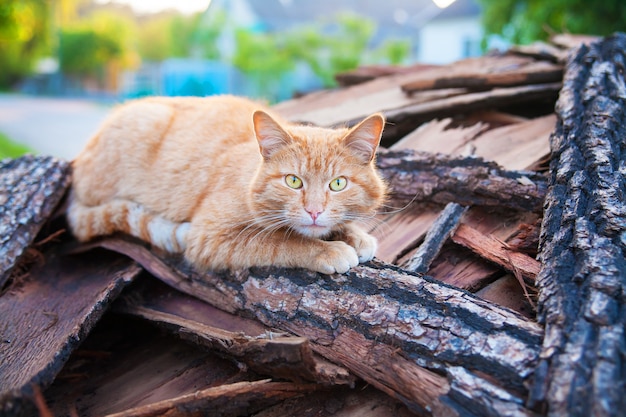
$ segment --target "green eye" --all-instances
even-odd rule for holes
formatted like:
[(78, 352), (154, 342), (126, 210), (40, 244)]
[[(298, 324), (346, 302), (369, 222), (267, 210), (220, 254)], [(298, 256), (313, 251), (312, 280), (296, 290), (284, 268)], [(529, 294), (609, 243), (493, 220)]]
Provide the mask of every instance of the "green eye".
[(298, 189), (302, 188), (303, 184), (301, 179), (293, 174), (290, 174), (285, 177), (285, 181), (288, 186), (293, 189)]
[(344, 189), (347, 185), (347, 179), (344, 177), (337, 177), (331, 181), (329, 185), (331, 190), (336, 191), (340, 191)]

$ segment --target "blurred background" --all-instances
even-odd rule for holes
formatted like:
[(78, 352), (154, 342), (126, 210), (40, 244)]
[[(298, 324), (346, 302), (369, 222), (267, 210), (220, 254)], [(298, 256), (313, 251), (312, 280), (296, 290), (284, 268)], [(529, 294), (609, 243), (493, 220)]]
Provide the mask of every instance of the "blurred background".
[(229, 93), (263, 99), (272, 103), (320, 89), (336, 87), (335, 75), (364, 65), (444, 64), (515, 44), (525, 44), (564, 32), (604, 35), (626, 28), (626, 2), (622, 0), (604, 0), (591, 6), (584, 0), (181, 0), (0, 0), (0, 157), (16, 155), (31, 150), (72, 159), (115, 102), (148, 95), (201, 96)]

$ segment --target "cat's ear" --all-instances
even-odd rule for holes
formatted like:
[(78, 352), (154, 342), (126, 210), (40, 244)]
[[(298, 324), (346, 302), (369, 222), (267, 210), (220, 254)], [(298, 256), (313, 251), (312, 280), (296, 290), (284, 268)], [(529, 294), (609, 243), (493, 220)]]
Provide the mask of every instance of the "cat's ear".
[(291, 136), (269, 115), (263, 111), (257, 110), (253, 115), (253, 121), (255, 133), (260, 149), (260, 151), (264, 159), (268, 159), (276, 152), (286, 145), (292, 142)]
[(384, 115), (377, 113), (368, 117), (351, 129), (347, 135), (343, 139), (344, 145), (365, 163), (371, 162), (374, 157), (380, 141), (385, 122)]

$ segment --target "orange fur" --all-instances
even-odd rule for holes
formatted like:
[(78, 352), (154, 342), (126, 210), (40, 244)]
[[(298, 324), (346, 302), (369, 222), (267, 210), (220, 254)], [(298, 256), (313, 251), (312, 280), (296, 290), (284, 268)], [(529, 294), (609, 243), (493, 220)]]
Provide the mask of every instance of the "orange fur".
[[(354, 223), (373, 217), (385, 198), (386, 188), (375, 169), (374, 158), (384, 123), (382, 115), (371, 116), (352, 129), (330, 129), (290, 124), (257, 103), (230, 95), (208, 98), (150, 98), (129, 102), (114, 112), (73, 163), (74, 178), (68, 213), (69, 224), (75, 235), (82, 241), (118, 231), (131, 234), (172, 252), (183, 252), (187, 260), (200, 269), (216, 269), (271, 265), (306, 268), (325, 273), (344, 272), (359, 262), (372, 259), (377, 242)], [(288, 186), (286, 176), (298, 177)]]

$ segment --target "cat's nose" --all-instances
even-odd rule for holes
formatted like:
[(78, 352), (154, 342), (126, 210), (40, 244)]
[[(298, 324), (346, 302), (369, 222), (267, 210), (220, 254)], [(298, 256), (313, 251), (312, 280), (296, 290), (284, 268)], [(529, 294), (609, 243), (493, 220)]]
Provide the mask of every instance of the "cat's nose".
[(312, 219), (314, 223), (315, 223), (317, 219), (322, 212), (323, 211), (312, 210), (308, 210), (307, 208), (306, 212), (307, 211)]

